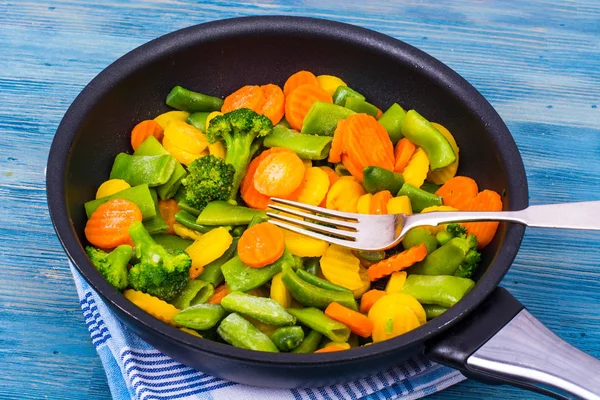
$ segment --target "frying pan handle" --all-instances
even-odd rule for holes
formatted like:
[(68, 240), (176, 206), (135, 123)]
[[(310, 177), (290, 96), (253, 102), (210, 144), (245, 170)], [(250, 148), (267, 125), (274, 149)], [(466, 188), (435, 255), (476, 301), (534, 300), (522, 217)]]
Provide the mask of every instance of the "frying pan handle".
[(504, 288), (497, 288), (476, 311), (460, 322), (460, 326), (452, 329), (439, 340), (427, 344), (426, 355), (433, 361), (448, 365), (460, 370), (465, 376), (492, 384), (506, 383), (542, 393), (557, 398), (579, 398), (589, 400), (600, 400), (600, 361), (570, 345), (554, 334), (535, 318), (511, 295)]

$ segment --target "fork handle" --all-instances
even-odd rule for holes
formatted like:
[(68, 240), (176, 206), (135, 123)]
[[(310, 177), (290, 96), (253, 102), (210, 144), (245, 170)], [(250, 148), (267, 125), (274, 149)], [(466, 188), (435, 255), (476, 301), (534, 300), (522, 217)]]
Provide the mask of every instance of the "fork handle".
[(486, 211), (460, 212), (442, 212), (419, 214), (410, 217), (410, 227), (425, 225), (437, 225), (442, 223), (455, 222), (490, 221), (507, 221), (520, 223), (527, 226), (534, 227), (581, 229), (586, 230), (600, 230), (600, 201), (590, 201), (588, 202), (579, 202), (531, 206), (519, 211), (510, 211), (490, 212)]

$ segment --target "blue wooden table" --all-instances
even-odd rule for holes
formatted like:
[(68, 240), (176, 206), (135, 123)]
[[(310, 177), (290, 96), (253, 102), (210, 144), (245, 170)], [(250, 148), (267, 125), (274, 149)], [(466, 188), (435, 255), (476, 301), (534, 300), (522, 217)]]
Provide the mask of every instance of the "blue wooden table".
[[(201, 2), (165, 0), (127, 1), (108, 0), (99, 2), (0, 0), (0, 307), (0, 398), (33, 398), (106, 399), (110, 397), (106, 377), (87, 332), (65, 256), (53, 230), (46, 207), (44, 171), (49, 146), (62, 115), (80, 90), (102, 69), (125, 52), (165, 33), (198, 23), (235, 16), (281, 14), (321, 17), (360, 25), (406, 41), (443, 61), (471, 82), (498, 110), (513, 134), (524, 159), (532, 204), (600, 199), (600, 3), (594, 0), (565, 2), (561, 0), (444, 2), (433, 0), (390, 2), (370, 0), (318, 1), (313, 0), (217, 1)], [(600, 358), (600, 233), (528, 229), (517, 259), (503, 283), (531, 312), (563, 339)], [(539, 397), (514, 388), (489, 386), (469, 381), (431, 397), (438, 399), (519, 399)]]

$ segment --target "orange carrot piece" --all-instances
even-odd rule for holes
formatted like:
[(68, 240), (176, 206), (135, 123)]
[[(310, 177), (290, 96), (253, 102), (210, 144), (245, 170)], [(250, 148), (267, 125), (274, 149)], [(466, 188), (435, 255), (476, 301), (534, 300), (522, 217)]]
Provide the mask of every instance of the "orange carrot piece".
[[(501, 211), (503, 206), (501, 197), (497, 192), (490, 190), (483, 190), (469, 203), (466, 209), (470, 211)], [(472, 222), (463, 224), (467, 230), (467, 234), (472, 234), (476, 236), (478, 240), (478, 249), (482, 249), (490, 243), (494, 237), (499, 224), (498, 222), (479, 222), (477, 223)]]
[(367, 316), (346, 307), (336, 302), (331, 302), (325, 310), (325, 314), (331, 318), (340, 322), (348, 326), (353, 333), (366, 338), (366, 337), (370, 336), (373, 329), (373, 323)]
[(347, 350), (347, 348), (343, 346), (337, 345), (330, 345), (328, 346), (327, 346), (315, 351), (314, 353), (322, 353), (335, 352), (340, 351)]
[(344, 137), (343, 137), (345, 130), (344, 123), (345, 125), (345, 120), (340, 120), (337, 124), (336, 130), (334, 132), (332, 143), (330, 150), (328, 161), (332, 163), (338, 163), (341, 161), (341, 157), (343, 150), (343, 143)]
[(220, 306), (222, 298), (224, 297), (231, 292), (231, 290), (228, 285), (225, 283), (215, 288), (213, 294), (207, 301), (208, 304), (219, 304)]
[(427, 249), (424, 243), (421, 243), (420, 245), (412, 247), (400, 253), (379, 262), (369, 267), (368, 272), (370, 281), (374, 281), (388, 275), (408, 268), (418, 262), (422, 261), (428, 254)]
[(255, 189), (260, 193), (267, 196), (280, 197), (286, 197), (295, 191), (303, 181), (305, 170), (304, 164), (295, 152), (277, 152), (267, 156), (261, 161), (256, 170), (253, 179)]
[(160, 215), (168, 226), (170, 228), (164, 233), (169, 234), (175, 234), (173, 227), (175, 223), (175, 214), (179, 211), (178, 202), (172, 198), (167, 200), (158, 200), (158, 206)]
[(383, 114), (382, 110), (378, 108), (377, 109), (377, 113), (375, 117), (378, 121), (380, 119)]
[(410, 159), (416, 150), (416, 146), (407, 138), (402, 138), (396, 145), (394, 153), (395, 153), (395, 159), (394, 172), (402, 172), (408, 163)]
[(317, 85), (317, 86), (310, 84), (304, 84), (297, 87), (286, 96), (285, 103), (285, 115), (287, 120), (292, 128), (300, 131), (302, 127), (304, 118), (313, 104), (317, 101), (333, 103), (332, 98), (327, 92)]
[(301, 70), (291, 75), (287, 80), (284, 85), (283, 92), (286, 97), (295, 89), (301, 85), (308, 84), (320, 87), (319, 83), (315, 75), (309, 71)]
[(87, 222), (84, 230), (87, 240), (93, 245), (105, 249), (111, 249), (123, 244), (134, 245), (128, 231), (131, 224), (136, 221), (142, 221), (142, 213), (136, 204), (127, 200), (121, 199), (114, 199), (102, 204), (96, 209)]
[(157, 140), (162, 141), (163, 137), (163, 130), (161, 126), (154, 120), (144, 120), (136, 125), (133, 129), (131, 133), (131, 144), (134, 151), (149, 137), (152, 136), (156, 137)]
[(248, 108), (258, 113), (261, 113), (262, 108), (266, 100), (263, 90), (260, 86), (247, 85), (239, 89), (228, 96), (224, 100), (221, 112), (225, 113), (242, 108)]
[(374, 289), (372, 289), (363, 294), (361, 298), (360, 307), (360, 313), (368, 313), (372, 306), (382, 297), (386, 295), (385, 291)]
[(268, 84), (260, 87), (265, 95), (265, 101), (263, 105), (260, 113), (268, 117), (271, 121), (273, 125), (276, 125), (283, 117), (285, 110), (284, 106), (285, 98), (282, 89), (278, 86), (274, 84)]
[(372, 197), (370, 202), (369, 213), (378, 215), (387, 214), (387, 204), (389, 200), (393, 198), (393, 196), (390, 191), (386, 190), (375, 193)]
[(255, 189), (254, 184), (254, 176), (259, 165), (268, 155), (280, 152), (291, 152), (291, 150), (284, 148), (279, 148), (275, 147), (263, 151), (260, 155), (253, 159), (249, 165), (247, 172), (240, 185), (240, 193), (243, 200), (249, 207), (257, 209), (267, 209), (271, 197), (262, 194)]
[(442, 197), (444, 205), (450, 206), (460, 210), (466, 210), (471, 201), (478, 195), (478, 187), (476, 182), (472, 178), (464, 176), (455, 176), (449, 180), (436, 191), (435, 194)]
[(278, 227), (268, 222), (264, 222), (252, 226), (243, 233), (238, 242), (238, 255), (243, 263), (254, 268), (261, 268), (274, 262), (283, 255), (285, 248), (285, 238), (282, 230)]

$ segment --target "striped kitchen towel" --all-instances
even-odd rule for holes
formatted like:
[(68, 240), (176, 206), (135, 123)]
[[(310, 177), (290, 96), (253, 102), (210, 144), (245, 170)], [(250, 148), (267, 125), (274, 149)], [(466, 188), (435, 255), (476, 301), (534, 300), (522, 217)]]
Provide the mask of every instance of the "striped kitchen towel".
[(182, 365), (149, 345), (123, 325), (109, 309), (97, 293), (88, 284), (71, 264), (71, 269), (77, 289), (84, 317), (92, 339), (105, 369), (113, 399), (163, 400), (170, 399), (212, 399), (219, 400), (234, 399), (257, 400), (322, 400), (361, 399), (365, 400), (386, 399), (416, 399), (444, 389), (465, 379), (458, 371), (431, 362), (423, 357), (417, 357), (405, 363), (370, 377), (343, 384), (311, 389), (273, 389), (248, 386), (223, 380)]

